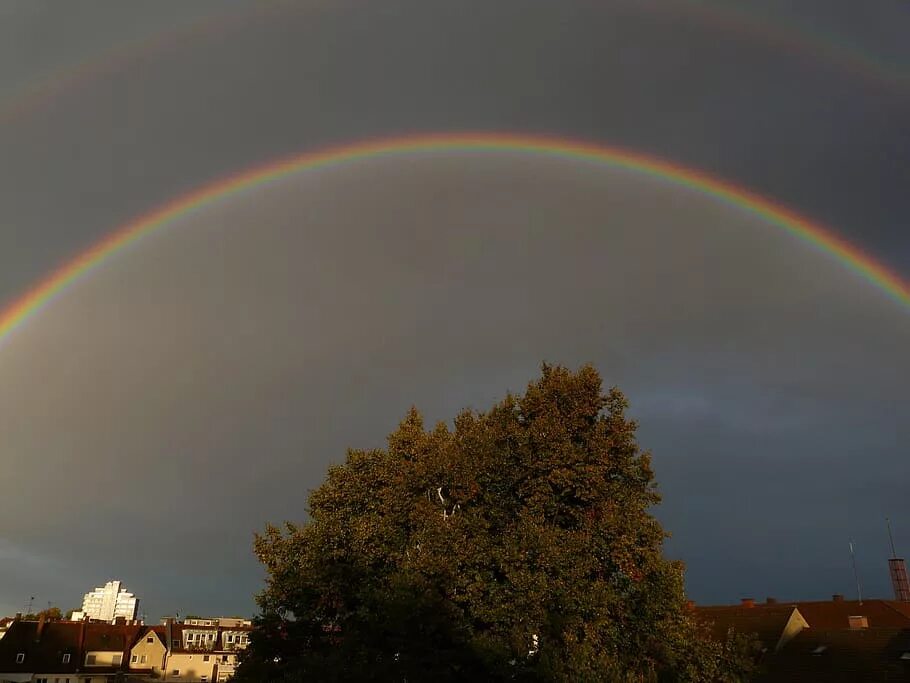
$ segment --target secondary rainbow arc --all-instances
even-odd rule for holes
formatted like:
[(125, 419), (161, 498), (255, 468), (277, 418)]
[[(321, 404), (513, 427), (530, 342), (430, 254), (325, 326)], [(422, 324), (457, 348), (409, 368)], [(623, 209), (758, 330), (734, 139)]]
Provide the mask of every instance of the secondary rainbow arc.
[(910, 284), (834, 232), (768, 199), (708, 174), (667, 161), (628, 150), (564, 138), (494, 133), (440, 133), (373, 140), (306, 152), (242, 171), (188, 193), (126, 224), (60, 267), (0, 312), (0, 344), (71, 284), (129, 245), (191, 211), (240, 192), (246, 191), (294, 173), (361, 160), (418, 153), (473, 152), (509, 152), (554, 157), (609, 166), (626, 170), (690, 189), (757, 216), (836, 259), (903, 306), (910, 308)]

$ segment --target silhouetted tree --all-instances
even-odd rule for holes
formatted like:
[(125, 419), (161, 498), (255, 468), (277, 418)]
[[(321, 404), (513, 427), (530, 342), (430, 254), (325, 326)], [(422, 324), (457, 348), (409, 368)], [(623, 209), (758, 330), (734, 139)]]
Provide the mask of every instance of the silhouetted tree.
[(51, 606), (36, 613), (26, 614), (23, 618), (26, 620), (39, 620), (42, 616), (47, 620), (59, 620), (63, 618), (63, 614), (59, 608), (55, 606)]
[(443, 422), (428, 432), (413, 408), (389, 438), (386, 450), (349, 451), (344, 464), (329, 468), (327, 480), (309, 496), (309, 522), (269, 528), (256, 538), (255, 551), (268, 572), (267, 587), (256, 597), (261, 613), (238, 675), (245, 680), (395, 681), (513, 680), (534, 681), (733, 681), (748, 668), (738, 643), (713, 643), (702, 633), (685, 604), (682, 564), (662, 557), (663, 529), (649, 511), (659, 501), (648, 454), (640, 451), (635, 436), (636, 424), (625, 416), (626, 400), (617, 388), (604, 393), (598, 373), (589, 365), (574, 372), (547, 364), (521, 397), (510, 395), (486, 412), (462, 412), (450, 430)]

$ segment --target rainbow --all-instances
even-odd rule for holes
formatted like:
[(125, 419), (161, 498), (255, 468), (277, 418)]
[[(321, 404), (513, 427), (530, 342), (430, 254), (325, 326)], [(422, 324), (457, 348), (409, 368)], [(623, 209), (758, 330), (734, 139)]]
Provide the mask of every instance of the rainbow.
[(77, 280), (143, 237), (181, 217), (225, 198), (245, 192), (298, 172), (319, 169), (360, 160), (452, 152), (506, 152), (576, 161), (621, 169), (686, 188), (761, 218), (801, 241), (829, 255), (901, 304), (910, 308), (910, 284), (833, 232), (767, 199), (704, 173), (667, 161), (626, 150), (562, 138), (494, 133), (440, 133), (373, 140), (302, 153), (239, 172), (190, 192), (124, 225), (55, 271), (0, 312), (0, 343)]
[[(654, 0), (628, 0), (627, 5), (638, 12), (687, 14), (704, 25), (725, 32), (731, 32), (750, 37), (770, 47), (781, 48), (794, 55), (805, 55), (820, 62), (827, 62), (867, 82), (903, 91), (910, 85), (910, 72), (906, 64), (893, 64), (846, 44), (842, 37), (799, 26), (794, 27), (763, 17), (750, 6), (743, 8), (727, 3), (709, 2), (705, 0), (674, 0), (670, 3)], [(8, 124), (50, 104), (55, 99), (107, 76), (125, 70), (131, 63), (163, 52), (181, 41), (197, 41), (209, 35), (228, 34), (267, 12), (277, 14), (292, 3), (271, 2), (254, 5), (252, 11), (246, 8), (224, 14), (206, 15), (183, 27), (128, 41), (75, 64), (52, 71), (33, 82), (26, 84), (11, 96), (0, 101), (0, 123)]]

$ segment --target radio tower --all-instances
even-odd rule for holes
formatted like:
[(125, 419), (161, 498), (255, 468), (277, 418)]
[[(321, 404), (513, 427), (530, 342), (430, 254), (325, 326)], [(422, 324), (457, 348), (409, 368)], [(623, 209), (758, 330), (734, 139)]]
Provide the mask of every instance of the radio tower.
[(905, 559), (897, 557), (891, 530), (890, 519), (886, 519), (892, 555), (888, 562), (895, 600), (899, 601), (910, 602), (910, 579), (908, 579), (908, 574)]

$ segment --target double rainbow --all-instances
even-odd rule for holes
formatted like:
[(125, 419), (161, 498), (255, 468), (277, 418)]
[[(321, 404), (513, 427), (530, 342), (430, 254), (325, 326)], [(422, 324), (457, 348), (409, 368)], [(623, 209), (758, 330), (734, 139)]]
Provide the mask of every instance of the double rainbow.
[(221, 199), (244, 192), (301, 171), (314, 170), (355, 161), (415, 154), (433, 154), (451, 152), (506, 152), (558, 158), (618, 168), (686, 188), (760, 218), (834, 258), (902, 305), (910, 308), (910, 284), (831, 231), (772, 201), (696, 170), (631, 151), (561, 138), (492, 133), (445, 133), (374, 140), (303, 153), (240, 172), (186, 194), (126, 224), (62, 266), (0, 312), (0, 344), (53, 299), (81, 277), (150, 233), (195, 210), (208, 206)]

